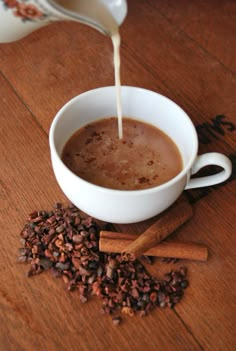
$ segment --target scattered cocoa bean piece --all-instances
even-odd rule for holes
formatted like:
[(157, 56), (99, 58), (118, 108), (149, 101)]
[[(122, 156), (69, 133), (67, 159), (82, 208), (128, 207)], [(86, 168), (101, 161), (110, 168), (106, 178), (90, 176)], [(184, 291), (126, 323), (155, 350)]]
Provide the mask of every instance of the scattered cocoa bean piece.
[(139, 258), (142, 262), (152, 265), (154, 261), (154, 257), (145, 255), (143, 255)]
[[(102, 312), (111, 315), (113, 324), (120, 325), (121, 317), (116, 315), (120, 312), (132, 316), (136, 315), (145, 316), (156, 307), (163, 308), (167, 307), (172, 308), (183, 299), (185, 290), (188, 286), (187, 271), (185, 267), (181, 267), (178, 271), (170, 271), (160, 280), (150, 275), (140, 260), (130, 261), (123, 261), (120, 254), (99, 252), (99, 233), (102, 229), (96, 221), (90, 217), (83, 218), (78, 208), (72, 205), (64, 207), (58, 202), (51, 211), (35, 211), (31, 212), (20, 234), (20, 241), (22, 246), (19, 250), (20, 255), (17, 262), (30, 263), (30, 268), (28, 272), (29, 277), (50, 269), (54, 278), (62, 278), (69, 291), (78, 290), (81, 302), (85, 304), (91, 296), (95, 295), (102, 300)], [(146, 263), (152, 263), (150, 258), (143, 256), (142, 260)], [(175, 258), (166, 261), (175, 263)]]
[(180, 259), (174, 258), (163, 258), (160, 260), (164, 263), (168, 263), (166, 264), (170, 263), (174, 264), (180, 261), (178, 260)]
[(112, 320), (113, 324), (117, 326), (118, 325), (120, 325), (121, 321), (121, 317), (119, 316), (116, 316), (112, 317)]

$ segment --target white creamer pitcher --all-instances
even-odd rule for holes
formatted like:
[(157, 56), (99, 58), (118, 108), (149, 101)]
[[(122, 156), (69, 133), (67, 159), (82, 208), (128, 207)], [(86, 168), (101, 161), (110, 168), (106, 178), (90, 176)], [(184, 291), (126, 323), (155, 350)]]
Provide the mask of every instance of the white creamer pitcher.
[(55, 21), (61, 21), (70, 20), (83, 23), (93, 27), (106, 35), (111, 35), (115, 30), (123, 21), (127, 12), (127, 5), (126, 0), (0, 0), (0, 43), (6, 43), (18, 40), (26, 36), (32, 32)]

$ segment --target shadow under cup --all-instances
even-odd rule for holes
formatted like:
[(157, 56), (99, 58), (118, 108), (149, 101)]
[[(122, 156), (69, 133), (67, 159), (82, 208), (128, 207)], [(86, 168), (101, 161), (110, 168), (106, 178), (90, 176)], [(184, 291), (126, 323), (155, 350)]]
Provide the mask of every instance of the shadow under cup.
[(102, 118), (117, 116), (115, 87), (108, 87), (100, 88), (86, 92), (69, 101), (57, 114), (51, 126), (49, 137), (52, 165), (57, 181), (64, 193), (72, 203), (86, 213), (98, 219), (114, 223), (129, 223), (138, 222), (155, 216), (171, 205), (180, 195), (184, 189), (189, 177), (189, 171), (197, 155), (198, 141), (195, 129), (187, 114), (177, 105), (167, 98), (154, 92), (139, 88), (123, 86), (121, 91), (123, 116), (149, 123), (160, 129), (172, 139), (178, 147), (182, 157), (183, 169), (177, 176), (166, 183), (156, 187), (142, 190), (114, 190), (94, 185), (78, 177), (69, 170), (60, 159), (63, 148), (68, 139), (80, 128), (87, 124)]

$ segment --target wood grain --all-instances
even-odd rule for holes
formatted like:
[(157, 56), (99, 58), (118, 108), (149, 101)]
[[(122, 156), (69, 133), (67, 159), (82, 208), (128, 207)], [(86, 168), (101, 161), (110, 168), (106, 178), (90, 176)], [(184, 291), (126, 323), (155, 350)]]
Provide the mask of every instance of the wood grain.
[[(0, 334), (0, 341), (5, 350), (40, 350), (44, 349), (53, 350), (78, 350), (78, 342), (81, 350), (103, 350), (110, 347), (114, 350), (123, 350), (129, 344), (130, 350), (140, 350), (144, 347), (150, 350), (163, 345), (165, 338), (164, 329), (168, 328), (177, 341), (169, 344), (169, 350), (174, 350), (177, 345), (184, 350), (188, 350), (186, 344), (194, 345), (194, 350), (200, 349), (197, 343), (173, 311), (156, 311), (149, 320), (162, 335), (152, 337), (153, 331), (146, 323), (145, 319), (139, 319), (135, 322), (128, 320), (118, 329), (113, 326), (111, 320), (100, 314), (101, 301), (96, 300), (84, 305), (80, 304), (79, 295), (67, 292), (61, 281), (56, 281), (49, 273), (30, 279), (26, 277), (27, 267), (16, 263), (17, 250), (20, 246), (19, 239), (19, 234), (28, 213), (35, 209), (50, 209), (56, 201), (66, 201), (57, 186), (52, 173), (49, 156), (47, 136), (4, 78), (0, 75), (0, 83), (2, 96), (7, 96), (7, 101), (1, 97), (1, 130), (0, 147), (2, 151), (0, 160), (1, 164), (0, 176), (1, 182), (1, 212), (0, 223), (2, 231), (2, 244), (0, 250), (1, 263), (0, 267), (1, 281), (0, 295), (1, 317), (4, 327)], [(137, 321), (140, 329), (139, 335), (135, 337)]]
[[(114, 84), (111, 41), (93, 29), (80, 24), (69, 22), (61, 22), (45, 27), (22, 40), (11, 44), (0, 44), (0, 222), (1, 234), (0, 257), (0, 325), (0, 349), (4, 351), (79, 350), (83, 351), (124, 350), (234, 351), (235, 343), (236, 284), (234, 279), (235, 263), (235, 220), (236, 216), (235, 167), (232, 179), (224, 184), (207, 189), (188, 191), (188, 197), (194, 200), (194, 217), (173, 235), (173, 240), (192, 241), (205, 244), (209, 249), (209, 258), (207, 262), (180, 262), (177, 266), (186, 265), (189, 272), (190, 285), (183, 300), (174, 310), (158, 309), (145, 318), (126, 318), (118, 328), (113, 325), (109, 317), (100, 314), (100, 300), (94, 299), (81, 305), (78, 294), (68, 292), (63, 282), (46, 273), (32, 279), (25, 276), (29, 267), (16, 263), (19, 245), (19, 233), (29, 212), (35, 209), (50, 209), (55, 202), (68, 202), (56, 183), (51, 166), (48, 139), (48, 131), (54, 115), (63, 104), (79, 93), (96, 87)], [(235, 1), (227, 0), (190, 1), (128, 0), (129, 13), (121, 28), (122, 40), (122, 84), (141, 86), (161, 93), (173, 99), (184, 109), (205, 134), (215, 115), (224, 114), (225, 120), (235, 126), (236, 122), (235, 113), (235, 53)], [(230, 155), (235, 161), (236, 131), (224, 123), (221, 130), (211, 129), (207, 131), (208, 143), (200, 143), (199, 152), (217, 151)], [(116, 225), (115, 229), (122, 232), (141, 234), (157, 219), (153, 218), (147, 221), (130, 225)], [(174, 267), (157, 260), (153, 266), (148, 266), (148, 270), (155, 276), (160, 276)]]
[(158, 11), (161, 14), (177, 27), (184, 32), (196, 42), (196, 43), (213, 56), (227, 68), (235, 73), (236, 69), (236, 63), (233, 55), (236, 43), (235, 40), (236, 24), (235, 20), (236, 12), (236, 5), (235, 1), (226, 1), (222, 0), (212, 1), (203, 1), (205, 0), (196, 1), (180, 0), (178, 3), (170, 0), (165, 1), (157, 0), (156, 2), (150, 1), (151, 6), (154, 6)]
[[(204, 50), (195, 42), (189, 39), (187, 34), (164, 17), (163, 17), (159, 11), (155, 11), (155, 1), (151, 2), (130, 0), (129, 22), (127, 21), (122, 28), (122, 35), (132, 39), (127, 45), (127, 50), (153, 74), (167, 85), (169, 92), (175, 91), (174, 100), (182, 106), (190, 116), (194, 122), (213, 117), (220, 112), (225, 114), (233, 118), (235, 109), (235, 97), (232, 93), (235, 85), (235, 76), (230, 72), (214, 57)], [(173, 94), (169, 96), (173, 99)]]

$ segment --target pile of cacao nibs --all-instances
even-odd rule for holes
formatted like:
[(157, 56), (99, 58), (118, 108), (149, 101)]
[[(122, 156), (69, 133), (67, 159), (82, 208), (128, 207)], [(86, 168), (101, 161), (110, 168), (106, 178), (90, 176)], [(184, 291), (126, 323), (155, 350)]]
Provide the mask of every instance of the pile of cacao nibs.
[(99, 252), (99, 233), (102, 228), (95, 220), (90, 217), (83, 218), (78, 208), (72, 205), (65, 207), (57, 203), (52, 211), (35, 211), (30, 214), (24, 227), (20, 234), (23, 247), (19, 249), (20, 255), (17, 262), (26, 262), (31, 264), (28, 273), (29, 277), (49, 269), (55, 278), (62, 278), (67, 285), (69, 291), (75, 290), (79, 292), (81, 302), (85, 303), (94, 295), (102, 300), (102, 312), (112, 315), (113, 324), (119, 324), (121, 320), (120, 311), (131, 316), (136, 315), (144, 316), (156, 307), (168, 307), (173, 308), (181, 299), (188, 284), (185, 268), (181, 268), (177, 271), (171, 271), (161, 280), (151, 276), (147, 271), (144, 265), (138, 260), (126, 262), (121, 260), (121, 255)]

